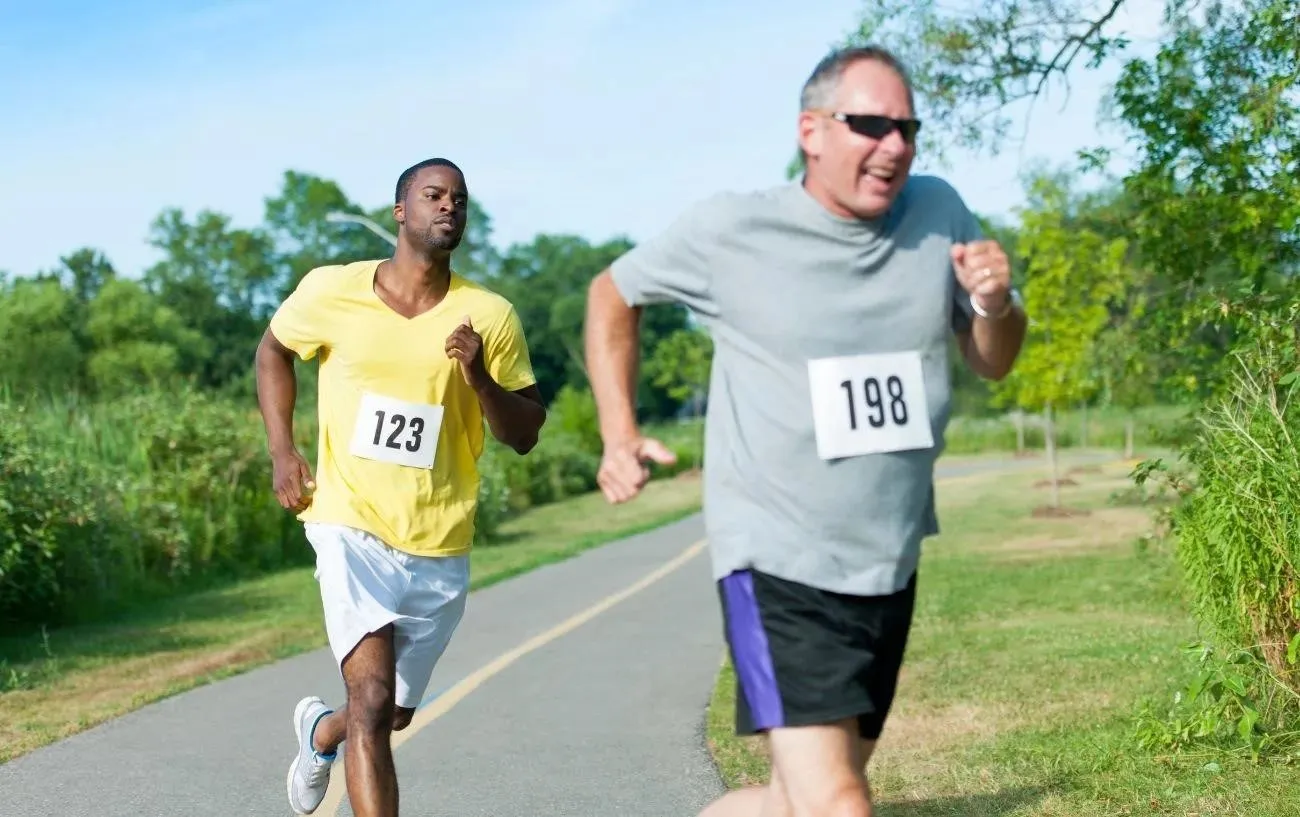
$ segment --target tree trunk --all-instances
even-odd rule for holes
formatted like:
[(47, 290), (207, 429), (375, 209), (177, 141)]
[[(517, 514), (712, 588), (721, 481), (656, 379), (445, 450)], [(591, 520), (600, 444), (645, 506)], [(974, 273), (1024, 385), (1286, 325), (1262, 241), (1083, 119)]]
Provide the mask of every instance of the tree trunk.
[(1051, 507), (1055, 509), (1060, 507), (1060, 490), (1058, 460), (1052, 404), (1048, 403), (1044, 411), (1046, 448), (1051, 470)]
[(1021, 408), (1017, 408), (1013, 416), (1017, 436), (1016, 449), (1016, 455), (1020, 457), (1025, 455), (1025, 411)]
[(1089, 406), (1085, 403), (1081, 405), (1082, 413), (1082, 422), (1081, 447), (1086, 449), (1089, 444)]
[(1134, 431), (1135, 421), (1131, 414), (1126, 418), (1125, 425), (1125, 436), (1124, 455), (1126, 459), (1132, 459), (1134, 455)]

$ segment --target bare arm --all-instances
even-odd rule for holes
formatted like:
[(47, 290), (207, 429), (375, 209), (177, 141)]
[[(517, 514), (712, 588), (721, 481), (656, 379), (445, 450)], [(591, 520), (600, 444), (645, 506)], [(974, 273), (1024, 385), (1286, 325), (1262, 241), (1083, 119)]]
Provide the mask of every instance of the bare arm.
[(258, 400), (266, 431), (273, 469), (273, 488), (282, 507), (297, 511), (305, 509), (311, 501), (309, 492), (314, 488), (309, 465), (297, 449), (293, 439), (293, 419), (297, 387), (294, 353), (279, 342), (268, 328), (258, 346), (255, 357), (255, 366)]
[(1009, 374), (1018, 356), (1027, 329), (1027, 318), (1022, 308), (1012, 299), (1010, 261), (997, 241), (981, 239), (968, 243), (953, 244), (951, 254), (961, 293), (969, 293), (972, 306), (976, 305), (969, 330), (957, 335), (959, 347), (968, 364), (977, 375), (992, 380), (1001, 380)]
[(495, 438), (520, 454), (526, 454), (537, 444), (540, 431), (546, 419), (546, 411), (540, 390), (535, 384), (516, 391), (507, 391), (488, 375), (485, 382), (475, 390), (492, 433)]
[(279, 342), (268, 327), (256, 350), (256, 380), (258, 400), (268, 439), (268, 447), (273, 455), (293, 450), (293, 414), (296, 402), (297, 385), (293, 352)]
[(449, 357), (459, 362), (466, 382), (475, 393), (494, 437), (520, 454), (526, 454), (537, 444), (540, 431), (546, 419), (545, 405), (539, 389), (534, 385), (513, 391), (505, 389), (494, 378), (487, 368), (483, 337), (474, 330), (469, 316), (465, 316), (446, 341), (446, 351)]
[[(1027, 328), (1027, 316), (1018, 308), (1013, 308), (1006, 316), (999, 319), (975, 315), (970, 332), (958, 334), (959, 347), (968, 364), (975, 373), (987, 379), (998, 381), (1006, 377), (1010, 372), (1020, 352)], [(995, 315), (1000, 313), (1002, 307), (997, 307), (989, 313)]]
[(609, 271), (605, 270), (594, 279), (589, 287), (585, 331), (585, 353), (589, 377), (600, 420), (600, 434), (608, 447), (636, 438), (639, 434), (635, 414), (636, 385), (638, 374), (641, 309), (627, 306), (612, 281)]
[(604, 451), (596, 479), (608, 501), (618, 503), (629, 501), (637, 495), (651, 477), (646, 461), (671, 465), (677, 458), (661, 442), (641, 436), (635, 416), (636, 387), (639, 364), (639, 340), (641, 309), (628, 306), (615, 286), (609, 272), (605, 269), (589, 286), (585, 331), (585, 352), (589, 378), (597, 408)]

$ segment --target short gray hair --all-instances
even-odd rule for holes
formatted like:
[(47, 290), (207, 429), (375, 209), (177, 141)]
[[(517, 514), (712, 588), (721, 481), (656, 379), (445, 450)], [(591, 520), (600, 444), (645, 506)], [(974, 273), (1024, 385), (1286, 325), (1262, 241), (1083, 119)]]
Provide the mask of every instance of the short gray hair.
[(910, 105), (915, 109), (912, 84), (909, 74), (900, 59), (883, 47), (868, 45), (842, 48), (832, 51), (819, 62), (803, 86), (800, 99), (801, 110), (828, 109), (833, 105), (842, 75), (847, 68), (860, 61), (873, 61), (886, 65), (899, 75), (907, 89)]

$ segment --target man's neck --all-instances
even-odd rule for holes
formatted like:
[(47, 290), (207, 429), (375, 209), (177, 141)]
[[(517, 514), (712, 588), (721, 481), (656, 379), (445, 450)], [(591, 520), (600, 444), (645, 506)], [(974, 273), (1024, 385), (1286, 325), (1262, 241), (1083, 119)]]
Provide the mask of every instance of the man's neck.
[(387, 269), (380, 269), (383, 287), (404, 300), (421, 301), (429, 298), (440, 300), (449, 289), (451, 274), (450, 253), (435, 250), (421, 251), (400, 243), (386, 265)]

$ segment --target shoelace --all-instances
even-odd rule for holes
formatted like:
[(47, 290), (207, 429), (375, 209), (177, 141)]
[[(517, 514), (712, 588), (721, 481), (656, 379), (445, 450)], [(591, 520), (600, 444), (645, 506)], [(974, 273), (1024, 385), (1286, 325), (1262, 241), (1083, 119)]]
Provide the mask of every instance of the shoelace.
[(305, 776), (307, 783), (310, 788), (317, 788), (324, 782), (331, 765), (330, 761), (322, 760), (314, 751), (311, 757), (310, 768)]

